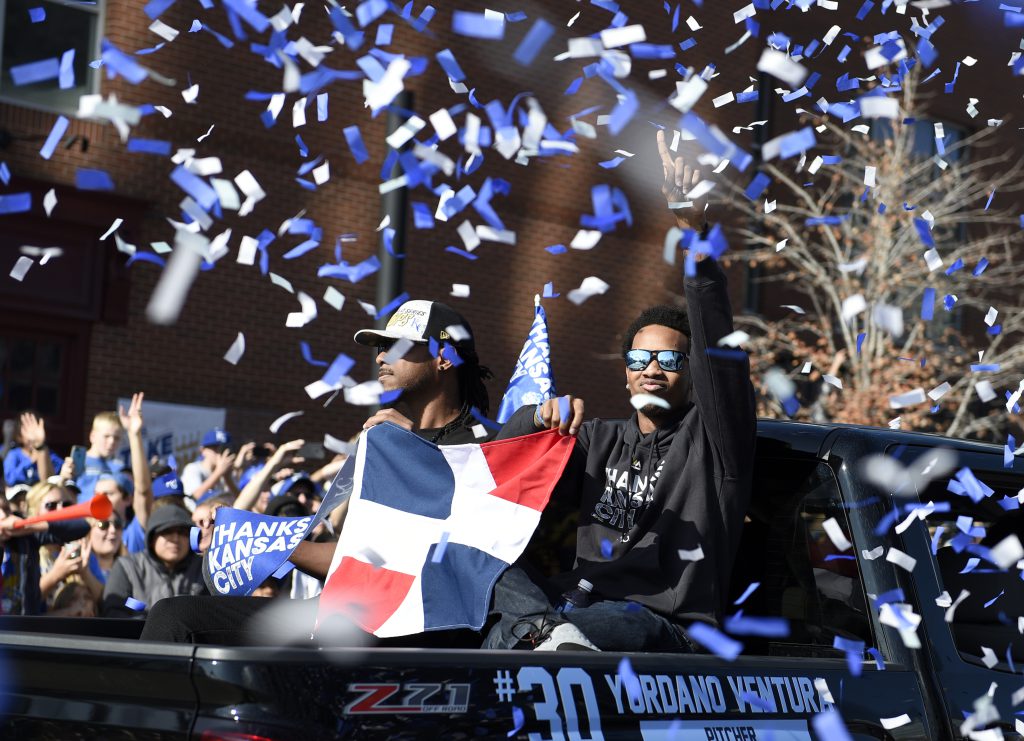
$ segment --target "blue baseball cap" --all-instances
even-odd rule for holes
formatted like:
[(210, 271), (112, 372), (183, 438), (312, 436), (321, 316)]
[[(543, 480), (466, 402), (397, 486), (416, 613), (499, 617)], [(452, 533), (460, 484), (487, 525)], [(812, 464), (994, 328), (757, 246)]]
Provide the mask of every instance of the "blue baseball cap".
[(306, 482), (312, 490), (311, 495), (317, 497), (322, 498), (322, 491), (320, 486), (310, 478), (308, 474), (300, 472), (275, 484), (271, 490), (271, 497), (283, 496), (290, 493), (294, 486), (300, 482)]
[(215, 427), (205, 433), (201, 441), (201, 447), (215, 447), (228, 445), (231, 441), (231, 435), (221, 427)]
[(182, 484), (176, 473), (172, 472), (156, 478), (152, 484), (153, 494), (154, 498), (165, 496), (184, 496), (185, 492)]

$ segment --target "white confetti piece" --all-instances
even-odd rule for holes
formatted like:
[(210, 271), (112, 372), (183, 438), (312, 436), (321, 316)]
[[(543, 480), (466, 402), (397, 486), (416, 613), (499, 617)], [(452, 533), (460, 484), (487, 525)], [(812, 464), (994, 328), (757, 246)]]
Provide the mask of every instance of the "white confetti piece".
[(606, 28), (600, 32), (600, 39), (605, 48), (609, 49), (636, 43), (641, 43), (646, 41), (646, 34), (643, 26), (637, 24), (615, 28)]
[(776, 244), (775, 249), (776, 252), (781, 252), (786, 246), (789, 238), (785, 238)]
[(332, 385), (327, 383), (321, 379), (319, 379), (305, 386), (304, 389), (310, 399), (316, 400), (326, 394), (337, 391), (338, 387)]
[(273, 434), (277, 434), (283, 425), (292, 419), (297, 417), (303, 415), (303, 411), (296, 411), (294, 412), (290, 412), (282, 415), (273, 421), (269, 427), (269, 431)]
[(693, 16), (689, 16), (686, 20), (686, 24), (691, 31), (699, 31), (702, 27), (699, 23)]
[(842, 380), (833, 375), (827, 374), (823, 374), (823, 378), (824, 382), (829, 384), (838, 389), (843, 390), (843, 385)]
[(813, 366), (811, 361), (805, 361), (801, 369), (800, 373), (807, 376), (811, 371)]
[(375, 113), (381, 108), (391, 103), (396, 96), (404, 89), (404, 78), (411, 68), (411, 61), (400, 57), (391, 61), (384, 74), (376, 83), (368, 79), (363, 79), (363, 92), (367, 106)]
[(405, 356), (414, 345), (413, 341), (406, 338), (400, 338), (394, 342), (391, 348), (390, 347), (381, 360), (382, 364), (389, 365), (393, 364)]
[(719, 346), (738, 347), (749, 340), (750, 338), (749, 334), (741, 330), (736, 330), (731, 333), (721, 338), (717, 343)]
[(985, 323), (989, 326), (993, 326), (998, 316), (998, 311), (992, 307), (989, 307), (988, 311), (984, 319)]
[(104, 241), (120, 227), (123, 222), (123, 218), (116, 218), (109, 227), (100, 238), (100, 241)]
[(255, 238), (248, 236), (243, 236), (240, 241), (236, 262), (243, 265), (254, 266), (258, 248), (258, 242)]
[(377, 309), (374, 304), (357, 299), (357, 301), (362, 309), (370, 316), (375, 317), (377, 313)]
[(464, 326), (452, 324), (445, 327), (446, 330), (454, 342), (460, 342), (471, 338), (471, 334)]
[(704, 559), (705, 556), (701, 546), (699, 545), (694, 549), (679, 549), (678, 554), (681, 561), (691, 561), (696, 562)]
[(814, 686), (822, 700), (830, 704), (834, 705), (835, 701), (825, 679), (820, 677), (814, 679)]
[(323, 443), (325, 449), (337, 454), (351, 455), (355, 454), (356, 448), (356, 444), (348, 442), (325, 433)]
[(478, 238), (482, 241), (489, 241), (512, 245), (516, 245), (516, 232), (509, 230), (502, 230), (496, 229), (488, 225), (476, 225), (475, 230)]
[(63, 255), (63, 249), (57, 246), (47, 247), (41, 247), (25, 245), (20, 247), (20, 252), (24, 255), (34, 258), (39, 258), (39, 266), (47, 265), (50, 259), (55, 259)]
[(344, 393), (345, 401), (350, 404), (358, 406), (370, 406), (379, 403), (380, 394), (384, 392), (381, 382), (374, 380), (364, 382), (352, 387), (345, 388)]
[(992, 561), (996, 563), (1001, 569), (1010, 569), (1019, 561), (1024, 558), (1024, 549), (1019, 538), (1016, 534), (1011, 534), (992, 547), (990, 553)]
[(757, 70), (771, 74), (795, 89), (800, 87), (808, 75), (808, 70), (781, 51), (765, 48), (757, 64)]
[(9, 274), (12, 279), (19, 282), (23, 281), (30, 268), (35, 264), (33, 260), (26, 256), (19, 256)]
[(582, 304), (586, 300), (595, 295), (603, 294), (611, 287), (606, 282), (595, 276), (589, 276), (583, 280), (579, 288), (568, 291), (567, 298), (576, 305)]
[(984, 646), (980, 646), (982, 653), (982, 662), (987, 668), (991, 669), (999, 663), (999, 660), (994, 651), (990, 647)]
[(881, 718), (879, 719), (884, 729), (889, 730), (910, 724), (911, 720), (908, 714), (905, 713), (898, 716), (889, 718)]
[(925, 402), (927, 397), (922, 387), (900, 394), (889, 396), (889, 403), (891, 408), (896, 409), (911, 406)]
[(844, 322), (848, 322), (862, 312), (867, 308), (867, 302), (862, 294), (855, 294), (843, 300), (841, 311), (841, 315)]
[(468, 298), (470, 295), (470, 286), (466, 284), (459, 284), (452, 284), (452, 288), (450, 294), (451, 296), (461, 298)]
[(865, 166), (865, 172), (863, 181), (866, 186), (871, 187), (876, 187), (876, 166)]
[[(875, 119), (879, 118), (890, 119), (895, 119), (900, 117), (900, 113), (898, 100), (894, 98), (888, 98), (880, 96), (865, 96), (859, 100), (862, 117), (868, 119)], [(865, 129), (869, 128), (865, 125), (861, 125)], [(860, 126), (852, 128), (859, 130)]]
[(821, 524), (832, 543), (840, 551), (845, 551), (851, 548), (852, 544), (848, 540), (843, 533), (841, 527), (834, 517), (826, 520)]
[(58, 201), (55, 193), (55, 189), (51, 188), (45, 195), (43, 201), (43, 205), (46, 214), (48, 218), (51, 214)]
[(186, 104), (193, 104), (196, 102), (199, 92), (199, 84), (195, 83), (181, 92), (182, 97)]
[(165, 23), (157, 19), (149, 26), (149, 30), (166, 41), (171, 43), (178, 36), (179, 32)]
[(488, 437), (488, 432), (486, 428), (481, 424), (477, 424), (470, 428), (474, 435), (475, 439), (482, 439)]
[(718, 108), (734, 101), (735, 97), (732, 91), (726, 93), (712, 99), (713, 107)]
[(197, 143), (201, 143), (203, 141), (211, 135), (214, 128), (215, 128), (215, 124), (211, 124), (207, 131), (196, 139)]
[(294, 294), (295, 292), (293, 285), (288, 279), (272, 271), (267, 274), (273, 284), (289, 292)]
[(440, 141), (444, 141), (457, 133), (457, 128), (454, 123), (449, 112), (446, 108), (441, 108), (433, 113), (428, 117), (431, 124), (437, 134)]
[(943, 266), (943, 261), (937, 250), (933, 248), (925, 252), (924, 257), (930, 273), (933, 272)]
[(228, 210), (236, 211), (240, 208), (241, 202), (237, 192), (231, 181), (220, 178), (211, 178), (210, 183), (217, 195), (219, 202), (223, 209)]
[(414, 115), (408, 119), (397, 129), (384, 139), (390, 147), (394, 149), (399, 149), (412, 139), (415, 135), (425, 127), (426, 123), (423, 119), (418, 116)]
[(1011, 705), (1015, 707), (1024, 701), (1024, 687), (1022, 687), (1011, 694)]
[(894, 547), (890, 547), (886, 555), (886, 561), (894, 564), (904, 569), (909, 572), (913, 570), (916, 565), (916, 559)]
[(764, 213), (769, 214), (775, 211), (777, 203), (776, 200), (768, 201), (766, 198), (764, 205)]
[(664, 399), (651, 394), (639, 393), (630, 397), (630, 403), (635, 409), (639, 410), (645, 407), (652, 406), (668, 409), (670, 408), (670, 403)]
[(807, 312), (803, 308), (797, 305), (781, 305), (781, 308), (785, 308), (789, 309), (794, 312), (800, 314), (804, 314)]
[[(975, 391), (982, 402), (986, 403), (996, 398), (997, 395), (993, 388), (992, 383), (988, 380), (980, 380), (975, 385)], [(1013, 404), (1008, 404), (1011, 409)]]
[(154, 251), (158, 254), (165, 254), (171, 252), (173, 248), (167, 243), (162, 241), (158, 241), (154, 242), (151, 242), (150, 245)]
[(316, 318), (318, 313), (315, 300), (306, 293), (300, 291), (295, 295), (300, 304), (300, 312), (290, 312), (286, 319), (286, 327), (293, 328), (303, 327), (308, 324)]
[[(677, 81), (675, 94), (669, 98), (669, 103), (676, 109), (684, 113), (688, 112), (696, 103), (704, 93), (708, 87), (707, 82), (695, 75), (685, 82)], [(671, 150), (675, 151), (674, 146)]]
[(815, 157), (808, 169), (809, 174), (816, 174), (824, 162), (823, 158), (820, 156), (815, 156)]
[(596, 246), (601, 239), (602, 233), (598, 230), (592, 230), (580, 229), (573, 238), (570, 244), (570, 248), (581, 250), (589, 250)]
[(146, 311), (147, 317), (153, 324), (168, 325), (173, 324), (178, 318), (192, 284), (199, 271), (202, 258), (208, 247), (208, 241), (205, 237), (178, 229), (175, 235), (175, 248), (168, 261), (151, 296)]
[(899, 50), (894, 57), (890, 58), (886, 56), (882, 46), (875, 46), (865, 51), (864, 56), (866, 66), (870, 71), (889, 64), (894, 64), (906, 58), (906, 50), (904, 42), (899, 37), (894, 41), (898, 45)]
[(245, 338), (242, 332), (239, 331), (236, 338), (223, 357), (225, 361), (233, 365), (237, 365), (239, 361), (242, 357), (245, 351)]
[(715, 187), (715, 182), (708, 180), (701, 180), (698, 184), (685, 193), (688, 200), (695, 201), (705, 196)]
[(928, 397), (934, 401), (938, 401), (943, 396), (951, 390), (951, 386), (948, 382), (944, 382), (927, 392)]
[(471, 252), (480, 245), (481, 241), (472, 224), (468, 220), (464, 220), (457, 228), (457, 232), (462, 240), (467, 251)]
[(325, 161), (320, 165), (313, 169), (311, 173), (315, 184), (322, 185), (328, 181), (330, 177), (330, 171), (329, 162)]
[(869, 551), (865, 549), (860, 552), (864, 560), (868, 560), (869, 561), (874, 560), (882, 556), (884, 552), (884, 546), (879, 546)]
[(383, 567), (386, 562), (384, 558), (370, 547), (368, 545), (359, 551), (357, 555), (361, 556), (366, 562), (370, 564), (376, 569)]
[(756, 13), (756, 7), (751, 3), (738, 10), (733, 13), (734, 24), (738, 24), (748, 18), (752, 18)]

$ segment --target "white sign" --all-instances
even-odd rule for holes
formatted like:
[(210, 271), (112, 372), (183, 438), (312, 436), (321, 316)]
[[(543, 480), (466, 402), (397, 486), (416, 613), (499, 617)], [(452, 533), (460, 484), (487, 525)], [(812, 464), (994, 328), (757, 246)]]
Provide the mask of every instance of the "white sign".
[[(144, 399), (142, 409), (144, 422), (143, 437), (147, 458), (151, 459), (155, 456), (165, 460), (170, 454), (175, 457), (178, 472), (198, 456), (200, 442), (204, 433), (215, 427), (225, 427), (226, 409), (158, 402)], [(130, 455), (126, 439), (117, 455), (130, 466)], [(130, 405), (131, 398), (119, 398), (117, 404), (127, 411)]]

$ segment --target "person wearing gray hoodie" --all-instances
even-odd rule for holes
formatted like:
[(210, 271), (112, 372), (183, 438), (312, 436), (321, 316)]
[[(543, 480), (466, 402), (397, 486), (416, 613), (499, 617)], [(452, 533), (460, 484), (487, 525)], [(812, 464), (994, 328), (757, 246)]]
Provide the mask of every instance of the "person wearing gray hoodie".
[(144, 617), (156, 602), (164, 598), (181, 595), (208, 594), (202, 574), (202, 559), (192, 552), (189, 546), (189, 535), (192, 524), (190, 515), (184, 508), (169, 503), (155, 509), (150, 516), (146, 530), (146, 550), (117, 559), (105, 585), (100, 614), (105, 617)]

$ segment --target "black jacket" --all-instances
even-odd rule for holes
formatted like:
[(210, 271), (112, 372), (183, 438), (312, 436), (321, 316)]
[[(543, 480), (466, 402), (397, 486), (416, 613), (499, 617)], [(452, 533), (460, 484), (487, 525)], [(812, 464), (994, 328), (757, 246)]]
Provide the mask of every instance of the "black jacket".
[[(574, 451), (554, 496), (575, 497), (581, 505), (574, 570), (556, 578), (561, 587), (574, 586), (581, 577), (590, 580), (601, 598), (635, 601), (682, 624), (696, 619), (717, 624), (724, 607), (729, 579), (750, 497), (756, 428), (754, 399), (747, 355), (718, 348), (717, 341), (734, 330), (724, 274), (712, 259), (698, 263), (698, 274), (684, 283), (692, 335), (688, 370), (692, 377), (692, 403), (676, 423), (645, 436), (639, 431), (636, 413), (628, 420), (590, 420), (582, 424)], [(532, 432), (533, 406), (520, 409), (499, 435), (505, 438)], [(701, 560), (682, 560), (678, 551), (699, 549), (704, 552)]]

